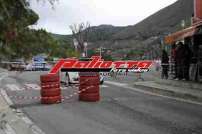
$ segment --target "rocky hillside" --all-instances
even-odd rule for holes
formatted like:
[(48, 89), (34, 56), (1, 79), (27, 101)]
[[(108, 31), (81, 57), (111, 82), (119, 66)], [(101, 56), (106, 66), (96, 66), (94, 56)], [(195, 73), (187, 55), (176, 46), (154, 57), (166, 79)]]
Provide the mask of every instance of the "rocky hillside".
[(160, 53), (159, 53), (162, 47), (162, 38), (169, 33), (174, 32), (181, 29), (181, 20), (185, 20), (187, 28), (190, 25), (192, 13), (193, 13), (193, 0), (178, 0), (178, 1), (167, 7), (159, 11), (145, 19), (137, 24), (131, 26), (121, 27), (117, 27), (110, 25), (103, 25), (91, 27), (91, 32), (88, 37), (88, 39), (90, 42), (89, 48), (96, 48), (100, 46), (113, 49), (112, 53), (114, 57), (121, 58), (129, 57), (133, 58), (135, 55), (128, 55), (135, 51), (139, 51), (144, 52), (143, 56), (144, 55), (148, 58), (155, 58), (159, 57)]
[(171, 32), (178, 30), (180, 26), (180, 22), (183, 20), (185, 20), (188, 24), (194, 10), (193, 9), (193, 0), (178, 0), (178, 1), (171, 5), (161, 10), (154, 14), (137, 24), (136, 25), (127, 27), (121, 31), (113, 35), (114, 39), (131, 39), (129, 38), (138, 39), (138, 40), (141, 39), (149, 38), (149, 37)]
[(132, 51), (144, 51), (144, 57), (152, 59), (160, 56), (160, 52), (162, 47), (162, 40), (164, 36), (168, 34), (176, 31), (182, 29), (181, 26), (181, 21), (184, 20), (186, 25), (186, 27), (190, 26), (191, 18), (194, 8), (193, 10), (193, 0), (178, 0), (178, 1), (171, 5), (159, 11), (152, 15), (135, 25), (126, 27), (119, 28), (118, 32), (117, 32), (110, 36), (113, 37), (109, 39), (104, 41), (97, 40), (99, 41), (93, 42), (92, 43), (92, 47), (96, 47), (100, 46), (109, 47), (117, 51), (113, 51), (113, 55), (120, 58), (125, 58), (125, 56), (133, 58), (137, 55), (127, 55), (134, 52)]

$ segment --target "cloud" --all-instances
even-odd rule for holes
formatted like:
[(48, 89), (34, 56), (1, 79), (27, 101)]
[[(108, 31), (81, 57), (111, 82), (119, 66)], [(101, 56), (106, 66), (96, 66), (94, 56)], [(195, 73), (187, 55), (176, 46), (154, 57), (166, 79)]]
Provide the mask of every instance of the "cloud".
[(45, 28), (47, 31), (60, 34), (70, 34), (71, 32), (69, 28), (69, 24), (85, 22), (90, 21), (91, 25), (110, 24), (114, 25), (119, 26), (133, 25), (140, 21), (159, 10), (171, 4), (177, 0), (120, 0), (60, 0), (54, 4), (54, 11), (49, 3), (44, 3), (33, 1), (31, 3), (31, 8), (40, 15), (40, 19), (34, 27), (37, 28)]

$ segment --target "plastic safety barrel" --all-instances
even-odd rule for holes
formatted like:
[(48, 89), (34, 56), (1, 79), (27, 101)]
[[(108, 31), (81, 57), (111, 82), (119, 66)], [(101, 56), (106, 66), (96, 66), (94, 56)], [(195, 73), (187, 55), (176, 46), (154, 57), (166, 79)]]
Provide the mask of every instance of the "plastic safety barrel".
[(99, 80), (100, 82), (99, 77), (99, 73), (97, 72), (80, 72), (79, 75), (80, 79), (79, 77), (79, 92), (80, 90), (79, 99), (80, 101), (84, 101), (95, 102), (100, 100), (100, 93)]
[(61, 102), (62, 97), (61, 96), (60, 79), (58, 74), (44, 74), (46, 75), (42, 75), (40, 76), (41, 86), (41, 103), (44, 104), (53, 104)]

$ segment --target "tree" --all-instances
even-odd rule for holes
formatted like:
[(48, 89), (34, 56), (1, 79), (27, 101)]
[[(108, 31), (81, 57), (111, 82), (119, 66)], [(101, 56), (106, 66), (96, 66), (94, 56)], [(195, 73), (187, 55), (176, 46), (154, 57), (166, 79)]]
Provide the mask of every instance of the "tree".
[(78, 43), (78, 50), (80, 54), (84, 53), (85, 51), (84, 41), (85, 42), (87, 42), (89, 31), (90, 33), (90, 24), (91, 23), (87, 22), (86, 23), (74, 24), (70, 26), (71, 32), (72, 30), (73, 38), (75, 38)]
[[(0, 48), (0, 51), (2, 55), (6, 55), (10, 57), (11, 57), (13, 50), (11, 46), (10, 45), (14, 44), (11, 42), (17, 41), (16, 38), (19, 38), (20, 34), (26, 27), (35, 23), (36, 23), (39, 18), (37, 14), (35, 12), (28, 8), (29, 6), (29, 5), (28, 1), (24, 0), (0, 0), (0, 43), (2, 44)], [(17, 46), (15, 46), (20, 48), (18, 49), (16, 49), (16, 51), (20, 49), (21, 46)]]
[[(42, 34), (43, 32), (45, 37), (45, 32), (43, 31), (31, 30), (27, 27), (34, 24), (38, 21), (39, 17), (34, 11), (30, 9), (29, 4), (30, 0), (0, 0), (0, 48), (0, 52), (1, 56), (4, 55), (8, 56), (10, 58), (17, 56), (18, 57), (24, 56), (25, 57), (30, 57), (27, 55), (31, 55), (36, 53), (36, 48), (40, 53), (42, 49), (38, 47), (34, 44), (38, 38), (36, 38), (38, 34)], [(56, 0), (47, 0), (49, 1), (52, 6)], [(44, 44), (51, 44), (50, 40), (49, 43), (48, 42)], [(41, 0), (36, 0), (39, 1), (43, 1)], [(44, 47), (47, 48), (49, 47)], [(27, 52), (26, 54), (24, 53)]]

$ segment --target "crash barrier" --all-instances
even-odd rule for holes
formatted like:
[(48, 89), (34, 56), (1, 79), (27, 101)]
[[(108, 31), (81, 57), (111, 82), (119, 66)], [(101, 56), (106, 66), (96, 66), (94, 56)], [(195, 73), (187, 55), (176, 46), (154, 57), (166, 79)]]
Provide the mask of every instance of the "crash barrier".
[[(43, 98), (40, 96), (20, 96), (16, 95), (12, 96), (14, 95), (9, 95), (9, 98), (19, 100), (40, 100)], [(86, 91), (88, 89), (93, 87), (94, 86), (89, 86), (85, 88), (84, 88), (79, 91), (75, 91), (72, 93), (66, 96), (62, 96), (62, 101), (69, 100), (76, 96), (77, 96), (81, 93)], [(86, 82), (85, 80), (84, 82)]]
[(61, 96), (60, 79), (58, 74), (44, 74), (46, 75), (42, 75), (40, 76), (41, 86), (41, 103), (44, 104), (51, 104), (60, 103), (62, 98)]
[(79, 80), (79, 89), (80, 93), (79, 96), (79, 100), (82, 101), (95, 102), (100, 100), (100, 89), (99, 84), (100, 84), (99, 82), (100, 80), (99, 76), (99, 72), (80, 72), (79, 75), (80, 79)]
[[(10, 96), (11, 98), (16, 99), (25, 99), (32, 100), (32, 99), (36, 100), (40, 99), (42, 105), (43, 104), (52, 104), (61, 103), (62, 101), (63, 100), (73, 98), (71, 97), (79, 95), (78, 96), (79, 100), (82, 101), (86, 101), (95, 102), (100, 100), (100, 89), (99, 85), (100, 83), (99, 72), (82, 72), (84, 73), (79, 73), (80, 78), (79, 81), (79, 90), (76, 92), (67, 96), (62, 96), (61, 93), (60, 77), (59, 74), (49, 74), (41, 75), (40, 78), (40, 94), (41, 96), (17, 96)], [(26, 88), (25, 88), (25, 90), (30, 90)]]

